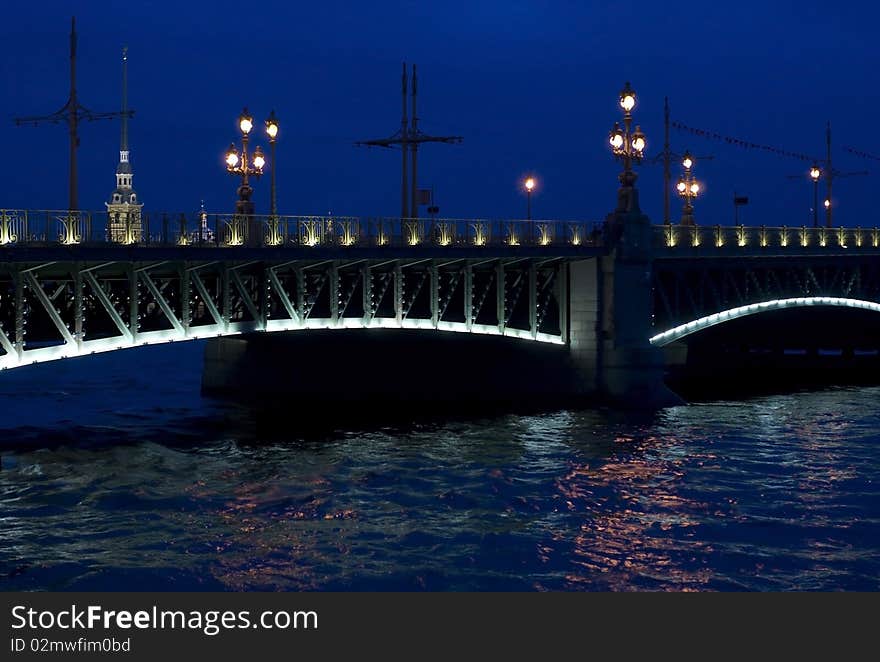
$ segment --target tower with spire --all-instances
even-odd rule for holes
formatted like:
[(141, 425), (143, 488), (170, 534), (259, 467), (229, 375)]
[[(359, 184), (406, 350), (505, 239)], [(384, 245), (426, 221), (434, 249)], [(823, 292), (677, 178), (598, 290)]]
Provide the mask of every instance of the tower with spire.
[(116, 187), (106, 204), (108, 215), (108, 238), (114, 242), (127, 244), (140, 242), (142, 229), (141, 216), (142, 203), (138, 202), (137, 196), (133, 188), (133, 172), (129, 157), (128, 134), (127, 85), (127, 47), (124, 47), (122, 53), (122, 66), (123, 70), (122, 87), (121, 141), (119, 162), (116, 171)]

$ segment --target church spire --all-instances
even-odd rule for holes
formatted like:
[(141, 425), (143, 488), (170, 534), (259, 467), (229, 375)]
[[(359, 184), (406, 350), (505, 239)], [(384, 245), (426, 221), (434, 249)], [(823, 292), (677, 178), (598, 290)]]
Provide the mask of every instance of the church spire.
[(128, 130), (127, 85), (127, 46), (124, 46), (122, 52), (122, 95), (121, 134), (120, 161), (127, 161), (128, 153)]
[(128, 139), (128, 118), (131, 113), (128, 111), (127, 92), (127, 47), (123, 47), (122, 52), (122, 96), (121, 123), (121, 138), (119, 162), (116, 172), (117, 186), (117, 190), (127, 191), (131, 191), (133, 184), (133, 173), (130, 162), (130, 157)]
[(128, 244), (140, 242), (141, 234), (141, 222), (140, 211), (142, 207), (133, 188), (133, 171), (130, 161), (128, 137), (128, 118), (131, 113), (128, 109), (127, 94), (127, 47), (122, 48), (122, 107), (121, 114), (121, 138), (119, 160), (116, 170), (116, 187), (106, 204), (108, 213), (108, 234), (111, 241)]

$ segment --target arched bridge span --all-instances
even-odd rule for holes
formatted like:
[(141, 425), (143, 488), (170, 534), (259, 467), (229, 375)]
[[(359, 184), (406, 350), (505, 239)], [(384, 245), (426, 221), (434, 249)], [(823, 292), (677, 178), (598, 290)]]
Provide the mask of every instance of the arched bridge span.
[(29, 254), (18, 252), (20, 261), (0, 263), (0, 369), (138, 346), (263, 331), (272, 332), (315, 329), (390, 328), (489, 334), (547, 343), (566, 343), (566, 291), (565, 264), (572, 256), (527, 248), (516, 251), (404, 251), (378, 258), (375, 252), (280, 253), (266, 255), (266, 249), (233, 249), (222, 255), (170, 250), (163, 253), (130, 248), (123, 257), (116, 248), (105, 256), (79, 248), (61, 253), (54, 249), (58, 261), (28, 260)]
[(741, 317), (774, 310), (815, 306), (836, 306), (880, 311), (880, 260), (873, 254), (840, 252), (828, 255), (763, 256), (759, 255), (717, 257), (709, 255), (654, 260), (652, 275), (653, 318), (651, 343), (657, 345), (665, 345), (712, 326)]
[(871, 311), (880, 313), (880, 304), (873, 302), (849, 298), (816, 296), (818, 297), (802, 297), (764, 301), (741, 306), (702, 317), (666, 330), (651, 337), (650, 341), (654, 346), (662, 347), (710, 327), (750, 315), (779, 310), (821, 306), (840, 307)]

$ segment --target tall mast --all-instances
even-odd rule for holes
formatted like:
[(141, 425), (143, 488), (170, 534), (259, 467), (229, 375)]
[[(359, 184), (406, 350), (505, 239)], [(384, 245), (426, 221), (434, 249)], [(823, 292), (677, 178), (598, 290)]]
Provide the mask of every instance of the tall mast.
[[(452, 143), (460, 143), (463, 139), (459, 136), (433, 136), (422, 133), (418, 126), (417, 107), (416, 99), (417, 93), (416, 66), (413, 66), (412, 97), (412, 111), (411, 124), (408, 124), (407, 109), (407, 72), (406, 63), (403, 63), (402, 86), (402, 111), (401, 126), (398, 132), (387, 138), (355, 142), (356, 145), (372, 147), (373, 146), (389, 148), (400, 145), (402, 153), (401, 203), (401, 218), (417, 217), (417, 149), (420, 144), (429, 142)], [(407, 154), (410, 150), (412, 154), (412, 181), (408, 183), (407, 172)]]
[(663, 156), (664, 162), (664, 224), (670, 224), (670, 203), (671, 169), (670, 130), (670, 113), (668, 97), (664, 97), (664, 120), (665, 136)]
[(127, 45), (122, 49), (122, 81), (121, 134), (120, 161), (128, 161), (128, 127), (127, 104)]
[[(78, 130), (78, 114), (75, 110), (67, 113), (70, 149), (69, 160), (69, 211), (78, 210), (78, 182), (77, 149), (79, 145)], [(78, 105), (76, 89), (76, 44), (75, 17), (71, 18), (70, 47), (70, 89), (69, 98), (66, 108), (76, 109)]]
[[(412, 157), (412, 173), (410, 202), (411, 208), (410, 217), (414, 218), (418, 217), (417, 185), (417, 159), (418, 141), (413, 140), (411, 143)], [(412, 102), (411, 129), (410, 136), (414, 137), (418, 135), (418, 124), (416, 100), (417, 96), (417, 88), (416, 65), (412, 65)]]
[(112, 119), (118, 117), (130, 117), (134, 112), (126, 109), (122, 112), (104, 113), (95, 113), (80, 104), (77, 97), (76, 80), (76, 58), (77, 38), (75, 26), (75, 16), (71, 20), (70, 45), (70, 91), (68, 100), (62, 108), (51, 115), (18, 117), (14, 120), (16, 125), (31, 124), (38, 125), (42, 123), (64, 123), (68, 124), (70, 149), (69, 188), (69, 198), (68, 211), (74, 211), (78, 209), (78, 184), (77, 151), (79, 144), (78, 125), (83, 120), (90, 121), (104, 119)]
[(408, 215), (407, 182), (407, 145), (408, 131), (407, 108), (407, 76), (406, 63), (404, 62), (402, 66), (402, 114), (400, 134), (401, 138), (402, 164), (401, 199), (401, 218), (406, 218)]

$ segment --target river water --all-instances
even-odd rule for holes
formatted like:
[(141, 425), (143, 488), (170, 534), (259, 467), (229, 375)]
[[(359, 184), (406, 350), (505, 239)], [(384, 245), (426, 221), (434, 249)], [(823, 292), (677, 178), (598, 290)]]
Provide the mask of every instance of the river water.
[(396, 427), (301, 433), (301, 422), (323, 412), (292, 412), (268, 438), (250, 423), (247, 413), (198, 396), (202, 344), (187, 344), (119, 352), (0, 373), (0, 590), (879, 590), (880, 581), (880, 388), (846, 388), (686, 405), (646, 416), (597, 409), (426, 422)]

